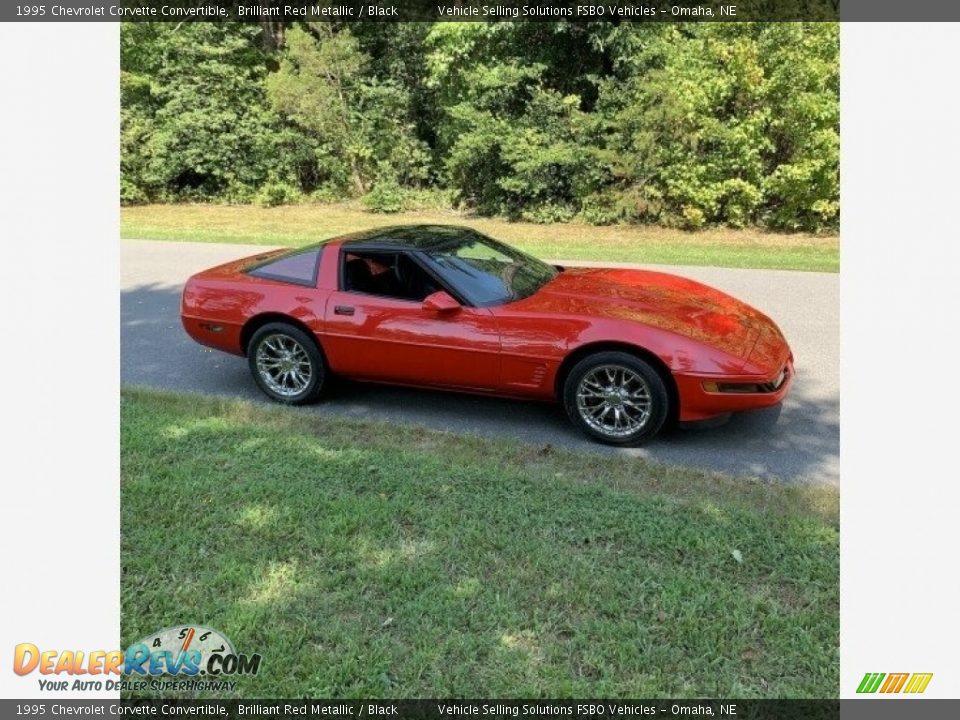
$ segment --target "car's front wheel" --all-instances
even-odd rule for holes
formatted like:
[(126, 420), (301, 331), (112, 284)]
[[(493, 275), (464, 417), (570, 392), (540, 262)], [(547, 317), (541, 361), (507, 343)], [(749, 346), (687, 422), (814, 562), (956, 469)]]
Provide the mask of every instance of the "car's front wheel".
[(327, 373), (324, 358), (315, 341), (298, 327), (284, 323), (269, 323), (256, 331), (248, 347), (248, 364), (255, 380), (262, 391), (272, 399), (285, 404), (298, 405), (310, 402), (318, 396), (323, 386)]
[(669, 415), (669, 396), (663, 380), (658, 372), (644, 360), (625, 352), (610, 351), (593, 354), (578, 362), (569, 372), (563, 385), (563, 402), (567, 413), (574, 425), (587, 434), (608, 444), (621, 445), (637, 445), (655, 437)]

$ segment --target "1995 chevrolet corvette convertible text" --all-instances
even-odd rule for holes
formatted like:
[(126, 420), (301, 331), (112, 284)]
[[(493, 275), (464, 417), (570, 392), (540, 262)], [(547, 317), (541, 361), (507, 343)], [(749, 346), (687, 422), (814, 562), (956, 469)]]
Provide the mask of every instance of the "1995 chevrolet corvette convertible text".
[(317, 399), (331, 373), (360, 380), (561, 402), (573, 423), (587, 434), (612, 445), (638, 444), (654, 437), (667, 420), (695, 421), (731, 412), (772, 406), (784, 400), (793, 379), (793, 354), (776, 324), (759, 311), (715, 289), (681, 277), (651, 271), (554, 267), (467, 228), (451, 226), (403, 226), (359, 233), (292, 250), (269, 252), (205, 270), (188, 279), (182, 298), (182, 322), (189, 336), (204, 345), (247, 357), (253, 377), (265, 394), (281, 403), (300, 404)]

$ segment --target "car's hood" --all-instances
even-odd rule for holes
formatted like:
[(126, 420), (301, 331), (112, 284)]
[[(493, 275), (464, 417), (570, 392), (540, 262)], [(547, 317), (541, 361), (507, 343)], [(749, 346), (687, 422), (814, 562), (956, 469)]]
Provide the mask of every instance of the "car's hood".
[(747, 360), (761, 337), (768, 337), (772, 343), (786, 345), (776, 325), (762, 313), (748, 305), (720, 291), (689, 279), (653, 271), (618, 269), (567, 268), (537, 293), (524, 301), (526, 310), (561, 314), (574, 313), (632, 321), (672, 332), (712, 346), (734, 357)]

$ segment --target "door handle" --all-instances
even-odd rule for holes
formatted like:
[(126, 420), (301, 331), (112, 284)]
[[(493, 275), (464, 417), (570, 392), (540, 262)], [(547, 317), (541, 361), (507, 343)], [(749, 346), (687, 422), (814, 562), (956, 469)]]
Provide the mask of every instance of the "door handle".
[(351, 306), (337, 305), (334, 308), (334, 314), (337, 315), (352, 316), (355, 312), (355, 308)]

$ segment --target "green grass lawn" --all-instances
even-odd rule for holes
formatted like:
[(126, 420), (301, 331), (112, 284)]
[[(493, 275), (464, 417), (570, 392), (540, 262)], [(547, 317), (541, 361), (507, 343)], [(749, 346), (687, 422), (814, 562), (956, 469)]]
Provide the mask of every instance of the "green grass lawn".
[(456, 223), (470, 226), (545, 259), (611, 261), (752, 268), (767, 268), (837, 272), (839, 268), (839, 238), (835, 235), (784, 234), (752, 230), (709, 229), (694, 233), (651, 226), (592, 226), (575, 223), (544, 225), (511, 222), (440, 211), (417, 211), (387, 215), (368, 212), (354, 202), (264, 208), (251, 205), (238, 206), (193, 204), (133, 206), (121, 208), (121, 234), (123, 238), (284, 245), (301, 245), (340, 234), (382, 226), (410, 223)]
[(831, 487), (791, 487), (610, 457), (382, 424), (321, 417), (311, 413), (228, 400), (126, 389), (122, 396), (122, 646), (160, 628), (190, 621), (220, 629), (245, 653), (262, 653), (261, 675), (241, 679), (234, 694), (241, 697), (496, 697), (619, 696), (836, 697), (838, 684), (838, 495)]

